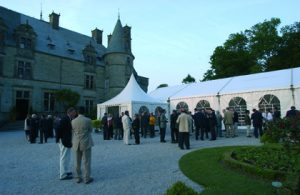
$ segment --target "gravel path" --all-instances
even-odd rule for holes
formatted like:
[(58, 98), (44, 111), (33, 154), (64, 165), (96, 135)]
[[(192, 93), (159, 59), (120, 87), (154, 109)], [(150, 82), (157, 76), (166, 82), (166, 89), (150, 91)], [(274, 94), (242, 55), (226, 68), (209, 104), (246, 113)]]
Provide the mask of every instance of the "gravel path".
[(122, 141), (112, 140), (108, 140), (104, 141), (101, 134), (93, 134), (95, 145), (92, 150), (92, 175), (94, 182), (87, 185), (82, 183), (78, 184), (73, 180), (68, 180), (60, 181), (58, 173), (59, 171), (59, 149), (53, 138), (46, 144), (30, 144), (25, 140), (24, 131), (15, 131), (11, 132), (0, 132), (0, 153), (2, 156), (0, 160), (0, 194), (98, 194), (121, 195), (150, 194), (164, 194), (169, 187), (177, 181), (181, 181), (192, 187), (199, 192), (204, 189), (190, 180), (179, 170), (178, 161), (185, 154), (192, 151), (203, 148), (234, 145), (259, 145), (259, 140), (252, 138), (246, 138), (244, 134), (232, 139), (222, 138), (216, 141), (196, 141), (191, 136), (191, 150), (179, 150), (176, 144), (170, 144), (170, 135), (167, 135), (167, 143), (159, 143), (159, 137), (143, 139), (141, 139), (141, 145), (132, 145), (128, 146), (124, 145)]

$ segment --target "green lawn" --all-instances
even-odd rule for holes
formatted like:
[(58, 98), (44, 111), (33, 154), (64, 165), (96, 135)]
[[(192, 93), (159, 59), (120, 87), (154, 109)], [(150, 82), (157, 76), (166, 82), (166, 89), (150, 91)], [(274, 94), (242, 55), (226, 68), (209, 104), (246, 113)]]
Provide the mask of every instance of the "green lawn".
[(241, 172), (235, 171), (224, 166), (220, 161), (221, 157), (224, 152), (236, 147), (222, 147), (218, 148), (211, 148), (195, 151), (185, 155), (180, 159), (179, 164), (180, 168), (184, 174), (192, 180), (201, 185), (205, 187), (205, 191), (201, 194), (238, 194), (245, 195), (249, 194), (253, 195), (274, 194), (275, 192), (271, 185), (271, 181), (268, 181), (256, 178), (252, 176), (242, 174)]

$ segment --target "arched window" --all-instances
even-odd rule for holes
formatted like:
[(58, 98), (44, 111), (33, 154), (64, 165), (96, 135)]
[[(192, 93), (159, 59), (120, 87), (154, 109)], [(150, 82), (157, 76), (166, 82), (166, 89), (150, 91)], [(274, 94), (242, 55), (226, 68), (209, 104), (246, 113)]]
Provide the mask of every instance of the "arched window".
[(139, 110), (139, 114), (143, 114), (141, 113), (146, 112), (148, 115), (149, 113), (149, 109), (145, 106), (141, 106)]
[(184, 108), (187, 112), (189, 109), (187, 103), (183, 102), (179, 102), (176, 107), (176, 110), (179, 111), (180, 111), (181, 108)]
[(245, 123), (245, 111), (247, 110), (247, 106), (246, 102), (243, 98), (239, 97), (235, 97), (231, 99), (229, 103), (229, 107), (234, 109), (238, 114), (238, 121), (239, 121), (238, 125), (244, 125)]
[(210, 108), (210, 103), (206, 100), (201, 100), (197, 103), (196, 107), (197, 109), (201, 109)]
[(262, 110), (264, 112), (269, 109), (273, 110), (274, 107), (278, 107), (277, 108), (280, 112), (280, 101), (276, 96), (271, 94), (267, 94), (260, 98), (259, 104), (258, 105), (260, 110)]
[(163, 108), (159, 106), (157, 107), (156, 107), (154, 115), (157, 116), (159, 116), (159, 114), (163, 109)]

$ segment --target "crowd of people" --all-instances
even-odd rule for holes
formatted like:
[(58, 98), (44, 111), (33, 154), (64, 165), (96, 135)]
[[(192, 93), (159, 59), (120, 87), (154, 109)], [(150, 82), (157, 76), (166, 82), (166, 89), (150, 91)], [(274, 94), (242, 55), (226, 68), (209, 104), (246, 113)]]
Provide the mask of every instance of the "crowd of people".
[[(39, 135), (40, 140), (39, 143), (47, 143), (47, 139), (55, 137), (57, 144), (58, 142), (60, 153), (60, 179), (65, 180), (73, 178), (71, 167), (71, 147), (74, 150), (75, 172), (76, 183), (80, 183), (83, 181), (87, 184), (92, 182), (91, 171), (91, 149), (94, 144), (92, 137), (92, 123), (90, 118), (84, 116), (84, 108), (80, 106), (78, 110), (72, 107), (68, 109), (66, 115), (62, 117), (47, 115), (41, 115), (39, 118), (36, 114), (28, 115), (25, 121), (25, 133), (26, 137), (30, 143), (36, 143), (36, 139)], [(190, 141), (191, 133), (195, 134), (195, 140), (203, 140), (208, 139), (213, 142), (218, 137), (223, 137), (223, 125), (225, 128), (225, 138), (231, 138), (236, 137), (239, 123), (238, 114), (234, 109), (227, 107), (223, 112), (223, 117), (219, 111), (215, 111), (211, 108), (207, 108), (203, 109), (195, 108), (193, 114), (182, 107), (179, 111), (173, 110), (170, 116), (170, 123), (171, 143), (178, 144), (179, 149), (190, 149)], [(166, 130), (168, 121), (165, 110), (162, 108), (156, 116), (152, 113), (144, 112), (140, 114), (134, 114), (133, 120), (130, 116), (128, 111), (122, 112), (120, 116), (114, 117), (110, 114), (105, 113), (101, 120), (103, 132), (103, 139), (108, 140), (112, 139), (119, 140), (123, 140), (125, 145), (131, 145), (130, 138), (133, 137), (137, 145), (141, 143), (140, 137), (147, 138), (148, 135), (151, 138), (155, 137), (155, 125), (159, 127), (160, 142), (165, 143)], [(249, 110), (245, 110), (245, 115), (244, 122), (246, 126), (246, 136), (251, 138), (252, 134), (251, 126), (253, 126), (253, 134), (256, 139), (263, 135), (263, 126), (267, 123), (281, 118), (281, 113), (275, 106), (274, 109), (268, 109), (264, 112), (254, 109), (253, 108), (251, 116)], [(294, 117), (299, 113), (293, 105), (287, 113), (285, 117)], [(80, 169), (83, 160), (83, 173)]]
[(28, 114), (25, 120), (24, 127), (26, 139), (31, 143), (36, 143), (36, 140), (38, 136), (40, 138), (38, 143), (43, 144), (44, 142), (47, 143), (47, 140), (49, 137), (52, 138), (54, 137), (53, 129), (54, 121), (52, 115), (45, 116), (47, 115), (41, 115), (40, 117), (36, 114), (31, 114), (33, 115)]
[[(178, 143), (179, 148), (184, 149), (183, 144), (189, 149), (189, 145), (190, 133), (194, 133), (196, 140), (203, 140), (207, 139), (213, 141), (220, 137), (233, 138), (238, 136), (238, 127), (241, 122), (239, 119), (239, 113), (233, 108), (229, 107), (223, 110), (223, 115), (218, 111), (216, 111), (211, 108), (195, 108), (193, 114), (185, 109), (173, 110), (170, 116), (170, 125), (171, 143)], [(166, 143), (165, 134), (168, 121), (165, 110), (161, 110), (156, 115), (156, 116), (151, 113), (144, 112), (140, 114), (134, 114), (133, 120), (131, 119), (127, 110), (124, 114), (123, 111), (120, 116), (113, 117), (109, 114), (105, 113), (101, 121), (103, 129), (103, 136), (104, 140), (114, 139), (123, 140), (126, 145), (130, 145), (129, 138), (134, 134), (135, 144), (140, 144), (140, 136), (145, 138), (149, 135), (150, 139), (155, 136), (155, 126), (159, 126), (160, 143)], [(251, 116), (249, 110), (246, 110), (244, 116), (243, 123), (246, 127), (246, 136), (258, 138), (263, 135), (263, 127), (269, 122), (281, 118), (281, 114), (277, 107), (272, 108), (265, 111), (254, 109), (253, 108)], [(292, 116), (297, 112), (294, 106), (292, 106), (290, 111), (286, 112), (286, 117)]]
[[(60, 155), (59, 162), (60, 172), (59, 176), (60, 180), (68, 180), (73, 178), (73, 175), (71, 165), (72, 158), (71, 157), (71, 149), (73, 148), (74, 152), (75, 176), (76, 182), (79, 183), (83, 182), (86, 184), (92, 183), (93, 179), (90, 175), (91, 175), (91, 149), (94, 144), (92, 137), (92, 123), (90, 118), (84, 116), (84, 107), (79, 107), (76, 111), (76, 109), (72, 107), (67, 110), (67, 114), (61, 117), (57, 116), (53, 117), (50, 115), (46, 116), (42, 114), (39, 118), (36, 114), (28, 115), (25, 121), (25, 133), (26, 137), (31, 144), (36, 143), (36, 138), (40, 136), (40, 142), (37, 142), (42, 144), (43, 142), (47, 143), (47, 138), (51, 137), (52, 139), (55, 135), (55, 140), (59, 147)], [(81, 164), (83, 164), (83, 173), (81, 170)]]

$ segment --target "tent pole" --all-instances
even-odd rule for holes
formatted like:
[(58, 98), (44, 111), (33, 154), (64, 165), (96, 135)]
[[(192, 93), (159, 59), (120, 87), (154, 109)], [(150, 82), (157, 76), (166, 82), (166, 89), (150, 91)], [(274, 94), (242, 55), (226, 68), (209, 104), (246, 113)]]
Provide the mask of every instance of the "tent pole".
[(295, 97), (293, 83), (293, 68), (291, 68), (291, 83), (290, 88), (292, 95), (292, 105), (295, 106)]
[(220, 96), (219, 91), (216, 96), (218, 100), (218, 110), (221, 114), (221, 109), (220, 100)]

